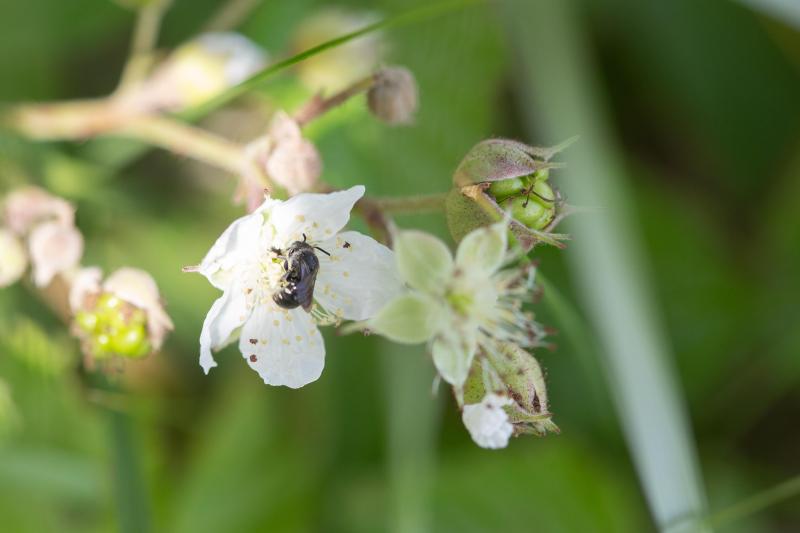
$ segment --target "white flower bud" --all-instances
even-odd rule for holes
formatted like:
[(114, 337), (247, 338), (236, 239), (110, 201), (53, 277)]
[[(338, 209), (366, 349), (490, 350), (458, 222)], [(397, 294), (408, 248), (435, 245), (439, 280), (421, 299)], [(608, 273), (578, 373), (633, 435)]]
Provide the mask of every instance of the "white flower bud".
[(513, 431), (513, 427), (504, 408), (506, 406), (514, 403), (510, 398), (493, 393), (488, 393), (480, 403), (464, 405), (462, 416), (462, 420), (475, 443), (484, 448), (493, 449), (505, 448)]
[(73, 226), (63, 224), (59, 222), (46, 222), (36, 226), (31, 233), (29, 239), (29, 248), (31, 260), (33, 267), (33, 275), (34, 283), (40, 287), (47, 286), (52, 280), (55, 275), (73, 268), (79, 264), (83, 251), (83, 238), (79, 231)]
[(147, 322), (148, 336), (153, 349), (158, 350), (162, 345), (167, 333), (173, 329), (173, 325), (162, 304), (156, 282), (147, 272), (139, 269), (126, 267), (118, 270), (109, 276), (103, 284), (103, 290), (114, 295), (127, 302), (145, 311), (147, 315)]
[(418, 106), (418, 90), (415, 78), (408, 69), (401, 67), (387, 67), (376, 73), (374, 83), (367, 93), (367, 100), (370, 111), (379, 119), (389, 124), (407, 124), (411, 122)]
[(54, 220), (64, 225), (72, 225), (74, 220), (74, 207), (63, 199), (53, 196), (44, 190), (37, 187), (27, 186), (15, 190), (7, 195), (3, 205), (3, 215), (8, 228), (20, 235), (27, 233), (39, 222)]
[(22, 244), (16, 236), (10, 231), (0, 227), (0, 287), (5, 287), (14, 283), (20, 279), (24, 273), (28, 262), (26, 252)]
[(221, 92), (245, 80), (265, 66), (267, 62), (267, 53), (244, 36), (234, 33), (207, 33), (177, 48), (156, 71), (153, 76), (144, 86), (141, 92), (132, 96), (141, 107), (179, 109), (197, 105), (215, 96)]
[[(297, 66), (297, 72), (302, 83), (315, 92), (323, 89), (327, 92), (336, 92), (369, 75), (380, 62), (384, 47), (380, 33), (372, 33), (306, 59)], [(329, 40), (362, 28), (379, 20), (375, 13), (356, 12), (333, 8), (320, 10), (300, 24), (297, 28), (292, 40), (292, 52), (300, 52)]]

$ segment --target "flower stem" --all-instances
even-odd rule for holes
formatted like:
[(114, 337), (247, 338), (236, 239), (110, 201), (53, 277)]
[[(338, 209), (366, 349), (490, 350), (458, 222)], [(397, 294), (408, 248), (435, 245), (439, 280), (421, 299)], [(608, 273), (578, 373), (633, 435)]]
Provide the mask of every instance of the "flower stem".
[(320, 94), (316, 95), (299, 110), (295, 115), (295, 120), (301, 127), (306, 125), (313, 120), (321, 116), (332, 109), (344, 103), (351, 98), (369, 89), (374, 83), (374, 76), (368, 76), (335, 94), (328, 98), (322, 98)]
[(220, 32), (229, 31), (237, 27), (244, 22), (250, 13), (262, 3), (262, 0), (229, 0), (219, 8), (217, 12), (213, 14), (202, 30), (203, 33), (210, 32)]
[(435, 193), (431, 194), (400, 197), (371, 198), (370, 200), (376, 208), (384, 212), (397, 214), (418, 213), (436, 212), (444, 210), (447, 193)]
[(124, 67), (120, 82), (116, 92), (119, 93), (143, 80), (147, 75), (153, 62), (153, 51), (156, 45), (162, 18), (164, 14), (171, 4), (171, 0), (152, 0), (139, 9), (133, 33), (129, 57)]
[(109, 411), (109, 428), (112, 448), (113, 452), (114, 486), (117, 503), (119, 530), (125, 533), (142, 533), (150, 531), (150, 516), (144, 484), (142, 477), (129, 415), (116, 411)]

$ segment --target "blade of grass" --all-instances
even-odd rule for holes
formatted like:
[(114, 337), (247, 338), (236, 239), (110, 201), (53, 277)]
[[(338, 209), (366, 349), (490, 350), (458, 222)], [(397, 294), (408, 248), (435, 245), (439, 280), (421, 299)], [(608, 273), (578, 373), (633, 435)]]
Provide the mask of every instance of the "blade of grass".
[(635, 218), (631, 215), (632, 205), (623, 177), (623, 168), (606, 112), (595, 68), (587, 52), (572, 2), (511, 0), (503, 5), (507, 32), (522, 62), (518, 74), (519, 88), (529, 113), (526, 122), (532, 135), (540, 124), (553, 139), (581, 134), (581, 144), (566, 154), (568, 165), (563, 183), (571, 201), (579, 205), (603, 205), (604, 211), (569, 219), (574, 238), (567, 253), (581, 298), (605, 352), (603, 361), (628, 445), (657, 526), (663, 531), (705, 531), (710, 529), (704, 521), (706, 505), (704, 491), (697, 470), (696, 457), (684, 405), (673, 374), (667, 344), (660, 327), (648, 283)]
[(764, 510), (768, 507), (797, 496), (800, 492), (800, 474), (790, 479), (750, 497), (730, 507), (711, 515), (709, 519), (710, 524), (716, 527), (722, 527), (740, 520), (748, 516)]
[(755, 10), (759, 11), (800, 29), (800, 3), (795, 0), (739, 0), (739, 1)]

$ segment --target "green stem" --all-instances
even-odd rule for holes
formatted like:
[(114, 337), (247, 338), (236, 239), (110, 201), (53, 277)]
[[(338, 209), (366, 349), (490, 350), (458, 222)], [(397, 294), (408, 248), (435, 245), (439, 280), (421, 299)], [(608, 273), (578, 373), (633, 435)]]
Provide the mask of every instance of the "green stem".
[(770, 506), (781, 502), (796, 496), (800, 493), (800, 474), (764, 491), (750, 497), (728, 508), (713, 514), (709, 519), (709, 523), (714, 527), (719, 527), (736, 522), (748, 516), (763, 510)]
[(251, 12), (261, 4), (263, 0), (227, 0), (210, 19), (203, 29), (202, 33), (211, 32), (219, 32), (230, 31), (243, 23)]
[(131, 44), (130, 54), (123, 71), (117, 92), (120, 92), (146, 78), (153, 61), (153, 51), (156, 46), (161, 22), (164, 14), (171, 4), (171, 0), (154, 0), (149, 2), (138, 11), (136, 24), (134, 28)]
[(130, 419), (128, 415), (117, 411), (108, 411), (111, 445), (113, 452), (114, 486), (117, 503), (119, 530), (124, 533), (144, 533), (151, 530), (150, 515), (144, 483), (141, 474), (140, 466)]
[(313, 97), (308, 103), (295, 114), (295, 120), (301, 127), (306, 125), (313, 120), (321, 116), (332, 109), (344, 103), (351, 98), (370, 89), (374, 83), (375, 79), (374, 76), (368, 76), (337, 93), (327, 98), (322, 98), (318, 95)]

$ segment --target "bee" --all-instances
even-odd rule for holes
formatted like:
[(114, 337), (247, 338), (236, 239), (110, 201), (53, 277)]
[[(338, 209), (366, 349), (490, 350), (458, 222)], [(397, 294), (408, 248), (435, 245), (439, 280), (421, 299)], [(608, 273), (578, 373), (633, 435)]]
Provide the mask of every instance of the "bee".
[(284, 272), (280, 279), (280, 287), (273, 295), (273, 301), (279, 306), (286, 309), (292, 309), (302, 306), (305, 311), (310, 311), (313, 301), (313, 294), (316, 278), (319, 268), (319, 261), (314, 250), (318, 250), (330, 256), (328, 252), (321, 248), (307, 244), (307, 236), (303, 233), (303, 241), (294, 241), (285, 251), (277, 248), (270, 249), (278, 259), (282, 259)]

